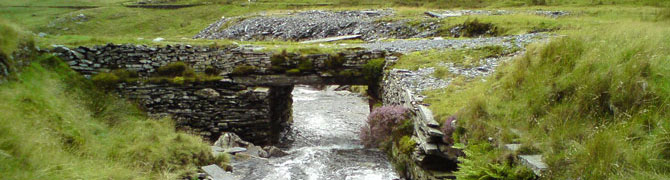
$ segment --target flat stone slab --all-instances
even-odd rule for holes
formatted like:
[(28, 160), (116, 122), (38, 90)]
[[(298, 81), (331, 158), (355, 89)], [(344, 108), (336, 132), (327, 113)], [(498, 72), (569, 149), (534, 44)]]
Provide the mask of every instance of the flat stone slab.
[(301, 42), (302, 44), (317, 43), (328, 42), (344, 40), (352, 39), (356, 39), (361, 37), (361, 35), (347, 35), (343, 36), (332, 37), (320, 39), (305, 41)]
[(223, 152), (227, 153), (234, 154), (242, 152), (246, 152), (247, 150), (246, 148), (238, 147), (235, 147), (227, 149)]
[(519, 155), (519, 157), (524, 165), (525, 165), (532, 169), (533, 171), (536, 175), (541, 176), (542, 171), (546, 170), (548, 166), (544, 163), (542, 159), (542, 155)]
[(214, 165), (210, 165), (201, 167), (202, 170), (210, 176), (212, 180), (238, 180), (240, 179), (236, 177), (232, 175), (232, 174), (225, 171), (220, 167), (218, 165), (212, 164)]
[(425, 14), (432, 17), (439, 18), (457, 17), (464, 15), (460, 13), (446, 13), (448, 14), (439, 13), (428, 11), (426, 11)]

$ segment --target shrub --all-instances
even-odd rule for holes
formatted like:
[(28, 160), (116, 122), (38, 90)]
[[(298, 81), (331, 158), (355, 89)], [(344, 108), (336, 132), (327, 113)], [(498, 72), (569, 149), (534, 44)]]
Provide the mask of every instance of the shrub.
[(181, 76), (186, 77), (191, 77), (195, 76), (195, 73), (192, 68), (189, 67), (186, 63), (179, 61), (180, 62), (176, 62), (170, 63), (157, 69), (156, 73), (160, 76), (173, 77)]
[(373, 110), (370, 114), (367, 119), (367, 124), (363, 127), (361, 129), (359, 136), (362, 142), (365, 147), (377, 147), (382, 141), (387, 141), (395, 127), (400, 123), (407, 118), (407, 109), (401, 106), (383, 106)]
[(450, 33), (455, 37), (468, 37), (489, 36), (496, 36), (502, 34), (502, 29), (498, 28), (498, 27), (491, 23), (485, 23), (481, 22), (477, 19), (471, 20), (466, 20), (463, 24), (454, 26), (450, 29)]

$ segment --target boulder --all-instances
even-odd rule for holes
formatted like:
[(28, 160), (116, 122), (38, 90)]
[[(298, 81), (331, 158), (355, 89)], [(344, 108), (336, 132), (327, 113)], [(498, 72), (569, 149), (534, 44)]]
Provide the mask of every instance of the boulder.
[(246, 147), (252, 143), (243, 140), (237, 135), (233, 133), (229, 132), (224, 132), (214, 144), (214, 146), (220, 147), (226, 149), (227, 149), (235, 147)]
[(248, 146), (247, 149), (246, 153), (247, 153), (252, 156), (265, 158), (269, 157), (267, 152), (260, 147), (252, 144)]
[(268, 157), (282, 157), (290, 154), (274, 146), (267, 146), (263, 149), (268, 153)]

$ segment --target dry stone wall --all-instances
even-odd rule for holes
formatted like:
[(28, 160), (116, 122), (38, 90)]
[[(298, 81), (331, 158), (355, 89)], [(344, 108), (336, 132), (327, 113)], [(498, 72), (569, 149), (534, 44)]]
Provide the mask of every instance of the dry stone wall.
[[(400, 71), (391, 70), (385, 73), (382, 88), (382, 99), (384, 105), (400, 105), (408, 108), (411, 112), (411, 117), (414, 127), (414, 134), (412, 138), (418, 144), (411, 156), (412, 162), (404, 166), (408, 167), (404, 173), (409, 179), (421, 180), (446, 179), (454, 178), (448, 173), (442, 173), (450, 168), (453, 168), (448, 166), (455, 166), (457, 159), (461, 154), (460, 150), (452, 148), (453, 147), (442, 140), (444, 135), (440, 130), (440, 125), (434, 118), (431, 110), (422, 102), (424, 97), (417, 92), (413, 91), (409, 84), (403, 83), (403, 78), (407, 78), (405, 74)], [(396, 57), (388, 57), (387, 63), (393, 62)]]

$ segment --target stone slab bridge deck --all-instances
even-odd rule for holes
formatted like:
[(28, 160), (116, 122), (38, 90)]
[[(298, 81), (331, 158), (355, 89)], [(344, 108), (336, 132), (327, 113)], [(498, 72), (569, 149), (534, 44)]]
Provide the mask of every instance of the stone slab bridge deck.
[[(378, 87), (380, 79), (369, 76), (378, 76), (365, 71), (364, 67), (371, 61), (385, 58), (389, 53), (383, 51), (353, 50), (332, 54), (319, 54), (305, 55), (289, 53), (255, 52), (251, 50), (235, 47), (218, 47), (179, 45), (152, 47), (140, 45), (120, 45), (108, 44), (89, 47), (79, 47), (72, 49), (61, 46), (53, 47), (52, 52), (69, 64), (71, 68), (88, 77), (120, 69), (137, 72), (139, 79), (130, 82), (126, 81), (118, 83), (115, 90), (123, 96), (137, 102), (153, 116), (171, 116), (176, 120), (178, 128), (202, 135), (207, 139), (214, 140), (223, 132), (234, 132), (247, 140), (257, 144), (268, 144), (278, 142), (281, 133), (291, 122), (291, 109), (293, 85), (299, 84), (320, 85), (370, 85)], [(169, 82), (147, 81), (151, 77), (155, 77), (159, 68), (178, 61), (185, 63), (197, 72), (204, 72), (208, 69), (218, 71), (220, 79), (206, 81), (190, 81), (178, 84)]]

